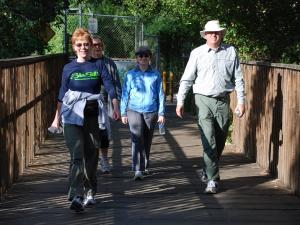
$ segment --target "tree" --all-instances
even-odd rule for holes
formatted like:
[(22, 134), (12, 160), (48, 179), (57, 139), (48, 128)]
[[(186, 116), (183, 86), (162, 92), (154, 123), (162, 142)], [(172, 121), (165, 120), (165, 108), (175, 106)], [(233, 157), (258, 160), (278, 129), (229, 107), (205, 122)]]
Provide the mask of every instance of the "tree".
[(47, 41), (45, 37), (49, 22), (56, 21), (60, 23), (59, 15), (62, 15), (64, 8), (68, 6), (68, 1), (62, 0), (55, 0), (51, 1), (45, 0), (0, 0), (0, 22), (1, 24), (0, 31), (3, 35), (0, 44), (0, 52), (1, 58), (5, 58), (18, 57), (30, 55), (36, 53), (42, 55), (47, 47)]
[(225, 42), (235, 45), (239, 50), (240, 56), (242, 60), (266, 60), (274, 62), (291, 63), (300, 63), (300, 34), (299, 30), (300, 0), (287, 0), (283, 1), (273, 0), (166, 0), (149, 0), (145, 1), (137, 0), (73, 0), (72, 3), (77, 4), (89, 4), (92, 10), (97, 8), (97, 12), (105, 14), (128, 15), (138, 16), (144, 24), (146, 34), (159, 36), (160, 42), (161, 56), (163, 64), (163, 69), (174, 69), (182, 70), (191, 49), (205, 42), (200, 36), (199, 32), (208, 20), (219, 19), (222, 25), (228, 29), (225, 38)]
[(250, 1), (246, 0), (200, 0), (201, 7), (205, 9), (206, 14), (210, 18), (218, 18), (225, 24), (228, 30), (226, 37), (226, 40), (238, 47), (243, 58), (247, 60), (268, 60), (273, 62), (296, 63), (300, 63), (300, 34), (299, 30), (300, 18), (300, 0), (294, 0), (279, 1), (275, 0), (254, 0)]

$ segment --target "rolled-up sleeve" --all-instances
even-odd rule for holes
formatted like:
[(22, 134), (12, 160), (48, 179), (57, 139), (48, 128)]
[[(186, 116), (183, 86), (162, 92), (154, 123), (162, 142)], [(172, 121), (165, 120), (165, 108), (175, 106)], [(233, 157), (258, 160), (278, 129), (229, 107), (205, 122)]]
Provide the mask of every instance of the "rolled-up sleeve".
[(180, 83), (179, 89), (177, 95), (177, 104), (179, 105), (183, 105), (184, 103), (184, 101), (189, 90), (193, 84), (194, 80), (195, 80), (197, 68), (197, 64), (196, 60), (197, 60), (196, 56), (194, 55), (194, 51), (192, 51), (189, 58), (188, 62), (185, 69), (184, 73), (181, 78)]
[(238, 104), (245, 104), (245, 94), (244, 89), (245, 91), (244, 82), (243, 73), (241, 68), (238, 56), (236, 56), (235, 63), (235, 70), (234, 74), (235, 78), (235, 89), (237, 94), (237, 98)]

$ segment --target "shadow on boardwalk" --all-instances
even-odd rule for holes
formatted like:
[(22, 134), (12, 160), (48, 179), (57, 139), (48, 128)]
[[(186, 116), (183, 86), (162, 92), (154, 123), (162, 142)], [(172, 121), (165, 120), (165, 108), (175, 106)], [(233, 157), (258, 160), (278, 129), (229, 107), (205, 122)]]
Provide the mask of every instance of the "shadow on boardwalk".
[(34, 162), (6, 196), (5, 201), (0, 204), (0, 224), (18, 225), (33, 224), (39, 225), (50, 224), (65, 224), (80, 225), (84, 224), (127, 225), (197, 225), (201, 224), (210, 225), (229, 225), (280, 224), (285, 225), (300, 224), (300, 199), (280, 187), (276, 181), (267, 176), (258, 168), (256, 164), (246, 160), (243, 156), (232, 152), (233, 147), (228, 145), (222, 158), (221, 173), (222, 180), (220, 193), (216, 195), (203, 195), (204, 185), (200, 182), (199, 175), (202, 164), (201, 158), (202, 150), (195, 118), (188, 116), (183, 120), (176, 118), (174, 105), (167, 105), (167, 131), (165, 136), (160, 136), (156, 130), (153, 142), (151, 157), (151, 164), (152, 174), (141, 181), (132, 181), (130, 137), (127, 126), (123, 126), (119, 123), (114, 124), (115, 136), (112, 143), (111, 160), (113, 167), (112, 175), (103, 175), (99, 171), (97, 203), (95, 207), (86, 209), (84, 213), (76, 214), (69, 209), (69, 203), (66, 199), (69, 156), (62, 136), (51, 136), (38, 153)]

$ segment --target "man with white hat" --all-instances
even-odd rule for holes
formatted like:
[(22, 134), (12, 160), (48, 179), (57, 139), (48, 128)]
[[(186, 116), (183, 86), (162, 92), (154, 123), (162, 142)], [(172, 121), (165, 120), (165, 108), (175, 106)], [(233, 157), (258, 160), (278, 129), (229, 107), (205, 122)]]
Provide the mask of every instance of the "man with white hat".
[(184, 101), (189, 90), (193, 85), (193, 92), (195, 96), (195, 102), (198, 113), (198, 123), (204, 151), (203, 157), (204, 163), (203, 173), (201, 179), (203, 182), (208, 183), (204, 193), (217, 193), (220, 179), (219, 170), (219, 160), (225, 145), (227, 135), (230, 123), (230, 98), (229, 94), (234, 90), (236, 91), (238, 103), (235, 110), (239, 117), (243, 116), (245, 112), (245, 105), (244, 82), (243, 75), (236, 50), (233, 46), (222, 43), (226, 30), (225, 28), (221, 27), (218, 20), (213, 20), (207, 22), (203, 31), (200, 32), (201, 36), (206, 40), (206, 44), (200, 46), (192, 50), (183, 75), (180, 81), (180, 85), (177, 96), (177, 102), (176, 113), (182, 119), (184, 112)]

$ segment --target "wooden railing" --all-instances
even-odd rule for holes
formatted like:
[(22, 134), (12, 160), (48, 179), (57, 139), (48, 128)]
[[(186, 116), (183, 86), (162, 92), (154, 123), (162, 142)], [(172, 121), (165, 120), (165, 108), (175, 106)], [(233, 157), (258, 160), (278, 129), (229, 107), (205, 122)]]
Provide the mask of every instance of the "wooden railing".
[(39, 145), (44, 141), (47, 134), (47, 128), (53, 118), (56, 107), (56, 99), (58, 88), (60, 84), (62, 70), (63, 66), (68, 60), (67, 56), (63, 54), (58, 55), (38, 56), (4, 60), (0, 60), (0, 155), (0, 198), (2, 198), (4, 193), (7, 189), (18, 177), (23, 171), (30, 164)]
[[(246, 115), (241, 119), (234, 117), (233, 125), (234, 127), (232, 138), (237, 150), (244, 153), (251, 159), (267, 172), (280, 180), (283, 185), (300, 195), (300, 65), (295, 65), (252, 63), (242, 63), (245, 78), (246, 90)], [(231, 102), (232, 110), (236, 103), (236, 98), (234, 92), (231, 97)]]

